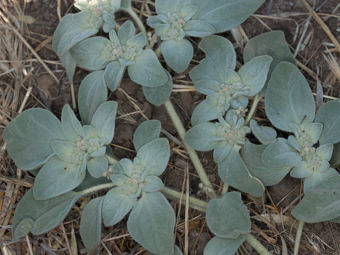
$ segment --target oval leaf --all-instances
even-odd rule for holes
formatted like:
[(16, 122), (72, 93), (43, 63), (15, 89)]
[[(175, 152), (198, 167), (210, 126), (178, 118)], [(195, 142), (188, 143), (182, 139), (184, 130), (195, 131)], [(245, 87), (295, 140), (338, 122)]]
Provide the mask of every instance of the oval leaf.
[(210, 200), (207, 207), (206, 216), (207, 223), (209, 228), (217, 237), (221, 237), (226, 238), (235, 239), (240, 237), (240, 235), (247, 234), (250, 232), (251, 223), (248, 209), (243, 203), (241, 199), (241, 194), (238, 192), (230, 192), (219, 198)]
[(131, 212), (127, 223), (128, 230), (133, 239), (135, 240), (145, 248), (151, 252), (157, 254), (168, 255), (172, 255), (174, 251), (174, 237), (175, 215), (170, 204), (160, 192), (155, 192), (153, 193), (144, 193), (141, 198), (134, 207)]
[(80, 228), (80, 235), (88, 253), (91, 253), (97, 246), (101, 242), (102, 220), (102, 211), (103, 197), (99, 197), (92, 200), (85, 206), (81, 215)]
[(78, 101), (79, 111), (83, 124), (90, 124), (92, 119), (93, 115), (99, 106), (107, 100), (107, 90), (104, 78), (104, 71), (97, 71), (89, 74), (85, 78), (81, 83), (78, 94)]
[(15, 118), (6, 128), (3, 133), (3, 138), (7, 143), (7, 151), (17, 166), (23, 170), (31, 170), (44, 164), (54, 153), (50, 145), (51, 141), (55, 139), (62, 139), (63, 135), (61, 124), (57, 118), (50, 112), (43, 109), (36, 108), (34, 109), (30, 109), (25, 111)]
[(158, 138), (159, 138), (161, 130), (161, 125), (160, 121), (156, 120), (147, 120), (149, 121), (145, 121), (139, 125), (134, 134), (133, 141), (136, 151), (138, 151), (140, 147)]
[(269, 127), (263, 126), (259, 126), (257, 122), (255, 120), (251, 120), (250, 123), (250, 125), (252, 132), (254, 135), (261, 143), (265, 145), (274, 142), (277, 136), (275, 129)]
[(36, 200), (33, 196), (33, 191), (31, 188), (20, 201), (17, 206), (15, 212), (12, 225), (12, 235), (14, 240), (16, 241), (28, 234), (30, 232), (36, 235), (39, 235), (45, 233), (54, 228), (61, 223), (76, 201), (80, 196), (77, 192), (69, 192), (65, 194), (49, 200)]
[(274, 126), (282, 130), (292, 132), (292, 122), (300, 126), (303, 122), (307, 124), (312, 122), (314, 120), (315, 112), (315, 104), (312, 92), (306, 80), (297, 67), (291, 63), (285, 62), (280, 62), (272, 74), (266, 93), (265, 107), (266, 113), (269, 119)]
[(190, 63), (193, 56), (193, 48), (191, 44), (188, 40), (184, 39), (180, 40), (169, 40), (162, 42), (161, 47), (161, 51), (164, 58), (166, 62), (172, 69), (178, 73), (181, 73), (185, 71), (188, 67)]
[(120, 84), (126, 69), (126, 67), (122, 65), (117, 61), (116, 61), (109, 63), (106, 67), (104, 75), (104, 78), (107, 86), (111, 91), (115, 91), (118, 87)]
[(215, 237), (210, 240), (207, 244), (204, 250), (204, 255), (234, 255), (238, 249), (245, 240), (245, 236), (241, 236), (235, 239), (230, 239)]
[(158, 87), (163, 85), (168, 81), (168, 77), (165, 71), (159, 62), (158, 58), (152, 50), (148, 49), (143, 51), (140, 55), (136, 57), (134, 64), (128, 67), (128, 72), (131, 80), (143, 86), (150, 87)]
[(216, 140), (214, 139), (216, 132), (215, 126), (214, 124), (209, 122), (205, 122), (197, 125), (192, 128), (188, 131), (187, 132), (185, 136), (185, 140), (190, 146), (196, 150), (201, 151), (209, 151), (213, 149), (216, 145)]

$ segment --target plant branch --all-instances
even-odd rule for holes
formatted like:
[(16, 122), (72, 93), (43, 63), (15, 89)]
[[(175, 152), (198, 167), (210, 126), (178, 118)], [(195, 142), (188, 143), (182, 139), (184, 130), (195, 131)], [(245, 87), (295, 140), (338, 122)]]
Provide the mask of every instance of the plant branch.
[(304, 223), (303, 221), (299, 221), (298, 223), (298, 227), (296, 235), (295, 243), (294, 248), (294, 255), (298, 255), (299, 251), (300, 244), (302, 235), (303, 227), (304, 227)]
[[(201, 200), (193, 197), (191, 196), (189, 196), (189, 207), (191, 207), (191, 208), (199, 211), (205, 213), (207, 205), (207, 202)], [(179, 200), (181, 196), (181, 193), (170, 188), (166, 187), (165, 186), (162, 190), (162, 192), (168, 199), (175, 200)], [(186, 201), (184, 200), (182, 200), (182, 204), (185, 205)]]
[(246, 237), (246, 241), (261, 255), (272, 255), (256, 238), (252, 235), (250, 234), (248, 234), (244, 237)]
[(142, 21), (135, 11), (134, 11), (132, 7), (129, 8), (125, 9), (124, 9), (131, 17), (136, 23), (141, 32), (145, 33), (145, 35), (147, 34), (146, 29)]
[(91, 187), (80, 192), (78, 193), (82, 196), (90, 194), (100, 190), (107, 189), (111, 188), (115, 186), (113, 183), (104, 183), (106, 184), (102, 184), (95, 186)]
[(192, 149), (185, 141), (185, 136), (186, 132), (184, 127), (181, 121), (170, 100), (168, 100), (165, 104), (166, 109), (171, 119), (174, 124), (181, 139), (185, 148), (188, 153), (197, 172), (203, 185), (208, 189), (207, 192), (210, 198), (211, 197), (215, 197), (216, 195), (213, 187), (203, 167), (195, 150)]

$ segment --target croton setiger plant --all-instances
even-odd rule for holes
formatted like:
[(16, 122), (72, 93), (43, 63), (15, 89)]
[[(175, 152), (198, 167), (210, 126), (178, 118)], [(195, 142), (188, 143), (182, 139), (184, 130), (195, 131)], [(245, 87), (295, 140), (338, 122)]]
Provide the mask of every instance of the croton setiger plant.
[[(145, 98), (156, 106), (164, 104), (201, 180), (208, 202), (190, 196), (189, 206), (206, 214), (207, 225), (214, 236), (205, 247), (204, 255), (234, 255), (245, 240), (260, 254), (272, 254), (251, 233), (250, 211), (242, 201), (241, 191), (257, 198), (263, 196), (265, 187), (277, 184), (288, 174), (303, 180), (304, 197), (291, 212), (302, 224), (326, 221), (340, 222), (340, 176), (336, 168), (340, 161), (340, 101), (333, 101), (322, 104), (317, 111), (311, 90), (306, 80), (297, 67), (282, 32), (274, 31), (257, 36), (248, 42), (243, 53), (243, 64), (239, 64), (233, 44), (227, 38), (213, 34), (228, 31), (245, 20), (262, 4), (264, 0), (155, 0), (155, 15), (147, 17), (146, 23), (155, 30), (153, 36), (147, 36), (143, 22), (132, 7), (130, 0), (76, 0), (75, 5), (81, 12), (64, 16), (53, 35), (53, 47), (65, 67), (68, 79), (72, 81), (77, 66), (90, 71), (81, 83), (78, 94), (79, 119), (68, 104), (63, 108), (60, 120), (47, 110), (35, 108), (24, 111), (7, 126), (3, 134), (8, 153), (19, 168), (36, 175), (34, 184), (17, 205), (12, 225), (13, 240), (19, 240), (30, 232), (35, 235), (46, 233), (60, 224), (80, 197), (87, 196), (91, 198), (82, 211), (79, 232), (88, 253), (99, 252), (103, 226), (113, 226), (126, 218), (129, 235), (151, 255), (182, 255), (175, 236), (176, 217), (168, 199), (179, 199), (182, 194), (164, 185), (161, 176), (167, 167), (171, 152), (168, 140), (160, 137), (162, 128), (158, 120), (144, 121), (135, 131), (133, 139), (136, 155), (133, 159), (118, 159), (113, 155), (110, 145), (113, 139), (118, 104), (108, 100), (108, 87), (113, 94), (126, 72), (131, 80), (142, 86)], [(173, 88), (172, 74), (186, 72), (194, 55), (194, 47), (189, 37), (202, 38), (198, 47), (206, 56), (187, 72), (197, 91), (206, 97), (193, 111), (190, 130), (186, 131), (169, 99)], [(225, 184), (222, 194), (216, 193), (194, 149), (201, 151), (213, 151), (213, 158), (218, 166), (218, 174)], [(260, 125), (254, 118), (257, 106), (262, 99), (265, 103), (265, 113), (273, 127)], [(141, 31), (136, 34), (135, 24), (129, 20), (119, 23), (114, 20), (117, 11), (127, 12)], [(165, 61), (169, 69), (164, 69), (160, 57)], [(228, 185), (235, 189), (228, 193)], [(298, 241), (301, 229), (297, 233)]]

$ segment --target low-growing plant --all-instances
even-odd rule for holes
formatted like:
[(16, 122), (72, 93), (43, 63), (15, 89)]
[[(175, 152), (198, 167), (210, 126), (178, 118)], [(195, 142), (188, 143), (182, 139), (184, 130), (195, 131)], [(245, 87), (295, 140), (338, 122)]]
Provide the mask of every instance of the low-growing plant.
[[(244, 65), (237, 65), (235, 47), (226, 38), (212, 34), (226, 31), (240, 24), (262, 4), (263, 0), (207, 0), (183, 1), (155, 0), (156, 16), (149, 16), (146, 23), (155, 30), (155, 36), (148, 38), (143, 23), (133, 9), (129, 0), (77, 0), (75, 5), (81, 12), (64, 16), (54, 34), (53, 47), (65, 67), (68, 79), (72, 82), (76, 66), (91, 71), (81, 83), (78, 94), (79, 121), (68, 104), (63, 109), (60, 122), (49, 110), (31, 109), (23, 112), (6, 127), (4, 136), (9, 154), (19, 168), (26, 171), (37, 170), (34, 186), (26, 193), (17, 206), (12, 225), (13, 240), (18, 240), (30, 232), (36, 235), (45, 233), (60, 224), (80, 197), (92, 195), (99, 191), (108, 190), (87, 203), (81, 215), (80, 234), (88, 253), (95, 252), (101, 240), (102, 225), (113, 226), (127, 217), (127, 228), (132, 238), (152, 254), (163, 255), (182, 255), (175, 239), (175, 214), (167, 199), (180, 199), (181, 193), (164, 186), (160, 177), (167, 167), (170, 155), (169, 140), (160, 137), (162, 124), (156, 120), (145, 121), (136, 129), (133, 139), (136, 155), (133, 159), (115, 159), (110, 147), (114, 135), (117, 107), (116, 102), (108, 101), (108, 87), (112, 92), (118, 88), (127, 69), (129, 78), (142, 86), (146, 99), (156, 106), (164, 104), (201, 180), (209, 202), (190, 197), (189, 206), (206, 214), (207, 225), (214, 235), (205, 248), (204, 255), (234, 254), (245, 240), (261, 254), (271, 253), (251, 235), (250, 213), (242, 201), (240, 192), (228, 192), (228, 185), (257, 197), (262, 196), (266, 186), (275, 185), (287, 175), (304, 179), (304, 198), (291, 212), (300, 222), (297, 235), (298, 241), (304, 222), (340, 221), (339, 173), (334, 169), (340, 161), (339, 100), (322, 104), (317, 112), (312, 93), (307, 82), (296, 66), (282, 32), (274, 31), (255, 37), (248, 42), (243, 53)], [(193, 127), (187, 132), (169, 99), (173, 86), (171, 72), (164, 69), (158, 58), (161, 54), (170, 68), (179, 74), (187, 69), (193, 57), (194, 49), (189, 37), (203, 37), (199, 45), (206, 57), (188, 73), (195, 88), (207, 97), (195, 108), (191, 118)], [(218, 164), (218, 174), (224, 182), (223, 192), (218, 197), (194, 149), (213, 152), (214, 161)], [(278, 137), (275, 128), (259, 125), (254, 116), (258, 103), (264, 98), (266, 115), (274, 127), (280, 130), (284, 137)], [(120, 25), (115, 22), (114, 14), (121, 10), (127, 12), (134, 20), (141, 32), (136, 35), (136, 27), (129, 20)], [(101, 28), (107, 37), (96, 35)], [(152, 50), (159, 43), (159, 49)]]

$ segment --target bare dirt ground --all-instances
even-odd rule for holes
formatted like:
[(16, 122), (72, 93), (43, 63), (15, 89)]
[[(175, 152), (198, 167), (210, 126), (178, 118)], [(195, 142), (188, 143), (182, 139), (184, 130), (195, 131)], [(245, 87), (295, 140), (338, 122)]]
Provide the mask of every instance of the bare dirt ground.
[[(9, 122), (22, 110), (34, 107), (48, 108), (59, 117), (64, 104), (71, 104), (70, 86), (62, 66), (51, 47), (52, 36), (61, 16), (77, 10), (72, 6), (72, 0), (0, 0), (0, 134)], [(325, 100), (340, 98), (340, 54), (325, 32), (325, 28), (311, 14), (302, 0), (266, 0), (264, 5), (238, 29), (241, 35), (234, 37), (229, 33), (222, 34), (234, 43), (239, 54), (237, 59), (242, 62), (242, 51), (247, 39), (271, 30), (283, 30), (287, 40), (313, 90)], [(16, 243), (11, 241), (11, 223), (17, 203), (33, 183), (33, 175), (17, 168), (8, 156), (4, 142), (0, 139), (0, 248), (3, 255), (40, 254), (87, 254), (79, 237), (79, 222), (82, 209), (90, 199), (86, 198), (79, 200), (63, 223), (55, 229), (45, 235), (37, 236), (30, 235)], [(292, 254), (297, 223), (289, 213), (302, 196), (302, 187), (300, 181), (288, 177), (275, 187), (268, 187), (263, 200), (255, 200), (251, 197), (243, 196), (252, 215), (252, 232), (272, 253), (285, 255)], [(118, 158), (133, 157), (135, 153), (132, 142), (133, 133), (137, 125), (147, 118), (160, 120), (165, 130), (176, 136), (176, 131), (163, 107), (155, 107), (145, 101), (141, 88), (127, 79), (124, 79), (119, 90), (110, 95), (110, 99), (116, 100), (119, 104), (119, 112), (114, 141), (111, 147)], [(303, 232), (300, 255), (321, 254), (340, 254), (340, 225), (332, 223), (306, 224)], [(190, 193), (199, 198), (206, 199), (199, 188), (199, 181), (183, 148), (172, 143), (172, 154), (167, 171), (163, 176), (164, 184), (184, 192), (185, 170), (189, 168)], [(112, 227), (104, 229), (101, 247), (101, 254), (148, 254), (128, 235), (124, 221)], [(205, 215), (190, 209), (189, 226), (189, 243), (191, 255), (202, 254), (205, 245), (212, 235), (206, 227)], [(338, 0), (310, 0), (309, 3), (337, 40), (340, 41), (340, 4)], [(186, 127), (190, 127), (190, 117), (193, 110), (203, 97), (191, 89), (176, 88), (173, 93), (172, 100)], [(217, 189), (221, 190), (223, 184), (217, 175), (211, 153), (199, 153), (200, 157)], [(179, 247), (184, 247), (184, 209), (172, 202), (178, 218), (176, 234)], [(173, 77), (175, 84), (193, 86), (186, 72), (185, 74)], [(245, 244), (237, 251), (240, 255), (257, 254), (249, 245)], [(153, 10), (152, 0), (134, 0), (135, 8), (144, 8), (147, 4)], [(86, 72), (78, 69), (74, 82), (76, 91)], [(255, 117), (265, 122), (264, 106), (260, 104)], [(191, 67), (203, 56), (198, 50)], [(127, 16), (123, 14), (117, 16), (119, 20)], [(199, 40), (192, 39), (196, 47)]]

